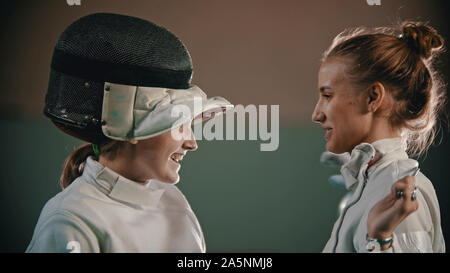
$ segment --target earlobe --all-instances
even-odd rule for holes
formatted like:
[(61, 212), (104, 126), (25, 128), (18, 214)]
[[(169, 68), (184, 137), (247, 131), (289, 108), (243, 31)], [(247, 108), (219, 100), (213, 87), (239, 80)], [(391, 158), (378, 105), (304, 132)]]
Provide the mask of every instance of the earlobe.
[(132, 144), (137, 144), (138, 142), (138, 140), (130, 140), (129, 142)]

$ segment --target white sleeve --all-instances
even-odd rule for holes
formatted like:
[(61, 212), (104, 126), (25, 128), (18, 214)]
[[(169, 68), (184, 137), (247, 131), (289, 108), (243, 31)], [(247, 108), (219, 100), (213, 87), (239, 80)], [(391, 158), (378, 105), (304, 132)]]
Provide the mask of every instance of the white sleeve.
[[(428, 214), (426, 213), (427, 209), (423, 201), (419, 206), (419, 211), (414, 212), (403, 220), (396, 229), (392, 235), (393, 239), (391, 247), (383, 251), (373, 251), (369, 253), (424, 253), (441, 252), (433, 249), (433, 227), (430, 222), (432, 221)], [(354, 244), (356, 252), (369, 252), (367, 249), (367, 242), (366, 238), (367, 230), (368, 210), (363, 216), (355, 233)], [(373, 206), (369, 206), (370, 209)]]
[[(431, 183), (423, 174), (419, 173), (416, 177), (416, 184), (418, 189), (417, 194), (417, 202), (419, 202), (419, 209), (405, 218), (394, 231), (392, 245), (389, 249), (380, 252), (385, 253), (438, 253), (445, 252), (445, 244), (440, 223), (440, 212), (437, 197)], [(367, 226), (367, 211), (363, 223), (359, 228), (362, 230)], [(399, 169), (407, 169), (403, 167)], [(403, 162), (398, 163), (403, 165)], [(401, 177), (402, 174), (397, 177)]]
[(32, 253), (40, 252), (47, 253), (77, 253), (100, 252), (99, 246), (97, 238), (90, 228), (80, 219), (68, 213), (61, 213), (59, 212), (49, 217), (40, 227), (37, 227), (37, 229), (30, 244), (25, 252)]
[(429, 253), (433, 252), (431, 238), (428, 232), (422, 231), (415, 232), (397, 234), (393, 233), (393, 241), (391, 247), (385, 250), (377, 252), (375, 253)]
[(400, 233), (395, 233), (395, 231), (393, 235), (392, 252), (395, 253), (433, 253), (433, 247), (430, 233), (425, 231), (414, 231), (416, 232)]

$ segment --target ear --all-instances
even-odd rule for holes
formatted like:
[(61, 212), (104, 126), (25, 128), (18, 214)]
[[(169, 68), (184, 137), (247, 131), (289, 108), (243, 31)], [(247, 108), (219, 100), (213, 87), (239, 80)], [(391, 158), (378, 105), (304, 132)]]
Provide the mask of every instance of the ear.
[(379, 82), (376, 82), (369, 88), (368, 93), (367, 103), (368, 111), (371, 112), (376, 112), (380, 107), (381, 106), (386, 92), (383, 84)]
[(133, 144), (137, 144), (138, 142), (138, 140), (130, 140), (129, 143)]

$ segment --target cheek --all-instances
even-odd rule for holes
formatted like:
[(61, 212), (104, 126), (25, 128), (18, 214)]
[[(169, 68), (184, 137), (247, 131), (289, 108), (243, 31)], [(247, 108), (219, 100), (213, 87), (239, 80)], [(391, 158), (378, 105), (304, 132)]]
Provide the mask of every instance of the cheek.
[(348, 110), (343, 112), (346, 116), (346, 126), (348, 127), (348, 131), (356, 137), (360, 137), (362, 133), (363, 134), (366, 134), (368, 131), (370, 122), (369, 121), (369, 115), (363, 112), (361, 108), (361, 104), (357, 102), (352, 102), (347, 105), (348, 106)]
[(364, 116), (363, 116), (351, 115), (353, 116), (349, 116), (344, 120), (346, 121), (339, 124), (338, 128), (341, 138), (342, 141), (352, 142), (356, 142), (365, 137), (369, 131), (368, 122)]
[(176, 152), (179, 151), (182, 142), (179, 142), (172, 139), (166, 139), (168, 140), (163, 143), (162, 142), (160, 148), (157, 153), (159, 166), (164, 168), (166, 170), (165, 171), (174, 169), (173, 168), (171, 164), (171, 155)]
[(338, 126), (347, 127), (349, 131), (358, 130), (358, 128), (364, 127), (364, 124), (367, 119), (367, 115), (362, 111), (360, 102), (350, 97), (345, 97), (340, 100), (335, 102), (337, 103), (330, 104), (329, 116), (330, 120)]
[(333, 129), (333, 136), (327, 144), (328, 150), (339, 153), (348, 152), (352, 150), (357, 145), (366, 137), (369, 131), (369, 123), (368, 116), (362, 113), (360, 109), (353, 103), (348, 103), (346, 104), (342, 104), (330, 109), (333, 114), (329, 116), (330, 122)]
[(143, 147), (141, 147), (140, 154), (141, 155), (140, 159), (144, 161), (143, 163), (147, 166), (147, 168), (153, 172), (157, 172), (159, 173), (166, 167), (167, 163), (167, 159), (169, 156), (168, 151), (163, 142), (160, 141), (156, 142), (155, 142)]
[(151, 172), (154, 176), (154, 177), (163, 182), (166, 182), (171, 183), (177, 175), (175, 165), (170, 161), (170, 157), (171, 153), (167, 150), (163, 150), (159, 150), (159, 152), (156, 157), (154, 157), (152, 161), (148, 163), (148, 167)]

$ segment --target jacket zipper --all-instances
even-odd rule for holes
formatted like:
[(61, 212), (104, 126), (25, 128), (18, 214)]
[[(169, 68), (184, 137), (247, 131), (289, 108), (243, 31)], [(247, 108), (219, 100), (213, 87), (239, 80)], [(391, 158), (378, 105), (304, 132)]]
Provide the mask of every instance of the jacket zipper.
[(336, 253), (336, 249), (339, 241), (339, 233), (343, 223), (345, 215), (349, 208), (356, 204), (361, 198), (362, 194), (367, 183), (367, 167), (365, 171), (363, 178), (364, 176), (363, 185), (362, 183), (361, 189), (359, 193), (359, 196), (352, 202), (346, 205), (346, 206), (342, 212), (341, 215), (342, 217), (340, 223), (336, 232), (336, 238), (332, 253)]

